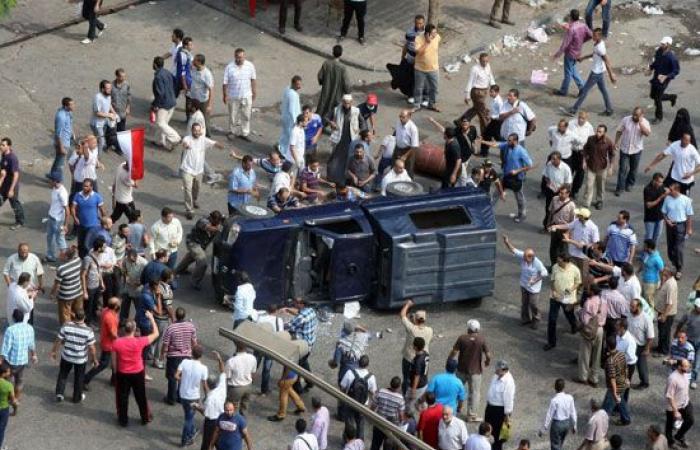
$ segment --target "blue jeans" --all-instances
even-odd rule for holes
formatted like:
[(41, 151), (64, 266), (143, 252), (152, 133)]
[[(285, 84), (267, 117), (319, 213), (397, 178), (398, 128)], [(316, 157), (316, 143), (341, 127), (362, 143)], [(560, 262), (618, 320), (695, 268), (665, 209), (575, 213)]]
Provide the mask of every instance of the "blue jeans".
[(439, 71), (426, 72), (415, 69), (414, 72), (414, 98), (416, 107), (420, 107), (423, 100), (424, 87), (427, 86), (427, 99), (429, 108), (435, 106), (438, 93), (438, 85)]
[(568, 93), (569, 85), (572, 78), (580, 92), (584, 84), (584, 83), (580, 76), (576, 66), (577, 62), (575, 59), (569, 56), (564, 56), (564, 77), (559, 91), (565, 95)]
[[(177, 262), (178, 252), (174, 250), (169, 256), (168, 260), (166, 264), (172, 271), (175, 271), (176, 265), (177, 267)], [(178, 279), (175, 277), (173, 277), (170, 284), (173, 290), (176, 290), (179, 286)]]
[(10, 412), (10, 408), (0, 409), (0, 447), (3, 445), (6, 428), (8, 424)]
[(59, 221), (49, 216), (47, 224), (47, 251), (46, 255), (49, 260), (57, 260), (56, 247), (61, 251), (64, 251), (67, 247), (65, 236), (61, 228), (65, 222)]
[[(603, 22), (602, 27), (603, 37), (607, 38), (608, 36), (611, 19), (612, 0), (608, 0), (606, 4), (602, 6), (602, 20)], [(585, 13), (585, 20), (588, 27), (592, 30), (594, 29), (593, 24), (593, 14), (595, 9), (601, 2), (601, 0), (589, 0)]]
[[(691, 373), (691, 381), (696, 382), (698, 377), (698, 373), (700, 373), (700, 358), (696, 357), (694, 361), (693, 366)], [(696, 340), (698, 341), (692, 342), (694, 348), (699, 348), (700, 344), (700, 340)]]
[(654, 243), (658, 245), (658, 240), (660, 236), (662, 229), (663, 221), (649, 222), (644, 222), (645, 233), (644, 238), (645, 240), (650, 239), (654, 241)]
[(586, 82), (579, 92), (578, 98), (572, 109), (573, 112), (577, 112), (585, 100), (590, 90), (597, 85), (603, 97), (606, 111), (612, 112), (613, 110), (608, 91), (607, 90), (605, 80), (606, 73), (605, 72), (598, 74), (591, 72)]
[(552, 420), (551, 424), (550, 433), (550, 450), (562, 450), (564, 445), (565, 438), (572, 427), (572, 422), (570, 418), (566, 420)]
[(641, 152), (633, 154), (620, 153), (618, 176), (616, 188), (618, 192), (623, 190), (629, 189), (635, 185), (637, 172), (641, 156)]
[(273, 360), (268, 357), (263, 357), (262, 362), (263, 367), (261, 377), (261, 392), (265, 394), (269, 393), (270, 389), (269, 384), (270, 386), (271, 370)]
[(630, 423), (631, 421), (627, 401), (628, 403), (628, 393), (629, 389), (626, 389), (624, 393), (620, 397), (621, 400), (619, 404), (616, 405), (615, 400), (613, 396), (612, 392), (609, 388), (606, 392), (603, 402), (602, 408), (604, 409), (609, 416), (611, 415), (615, 406), (617, 406), (619, 410), (620, 416), (621, 421), (625, 423)]
[(195, 410), (191, 405), (199, 400), (195, 399), (192, 400), (188, 399), (182, 399), (181, 403), (183, 407), (184, 415), (184, 423), (182, 432), (181, 443), (183, 446), (187, 443), (193, 439), (196, 432), (195, 419)]
[(52, 166), (47, 175), (62, 175), (65, 164), (66, 159), (66, 155), (62, 154), (56, 153)]

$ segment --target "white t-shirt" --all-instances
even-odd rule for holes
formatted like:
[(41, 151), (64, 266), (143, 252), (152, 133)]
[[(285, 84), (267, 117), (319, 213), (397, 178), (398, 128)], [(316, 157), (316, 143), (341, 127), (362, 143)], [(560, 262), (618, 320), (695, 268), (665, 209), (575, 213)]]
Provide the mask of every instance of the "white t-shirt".
[(697, 150), (691, 143), (685, 148), (681, 147), (681, 141), (675, 141), (666, 148), (663, 152), (664, 155), (673, 157), (673, 167), (671, 171), (671, 177), (675, 180), (687, 184), (694, 182), (694, 175), (684, 179), (685, 174), (693, 172), (698, 164), (700, 164), (700, 155)]
[(297, 166), (300, 170), (305, 167), (304, 152), (305, 154), (305, 133), (304, 128), (298, 126), (294, 126), (292, 130), (290, 141), (290, 147), (293, 147), (293, 155), (294, 161)]
[(226, 395), (227, 391), (226, 386), (226, 377), (225, 373), (220, 373), (217, 387), (209, 391), (204, 402), (204, 415), (206, 419), (214, 420), (218, 418), (220, 414), (224, 412), (224, 407), (226, 399)]
[(605, 72), (606, 68), (605, 64), (604, 57), (607, 53), (605, 44), (602, 39), (599, 43), (594, 46), (592, 59), (593, 63), (590, 71), (596, 74), (601, 74)]
[(190, 117), (187, 124), (187, 134), (191, 136), (191, 129), (194, 124), (199, 124), (201, 128), (202, 135), (205, 136), (206, 134), (206, 126), (204, 114), (200, 110), (196, 110)]
[(171, 57), (172, 63), (171, 73), (175, 75), (177, 71), (177, 53), (183, 44), (180, 42), (178, 43), (173, 43), (170, 50)]
[(134, 182), (131, 180), (129, 171), (125, 169), (123, 164), (120, 164), (117, 169), (115, 176), (114, 190), (113, 194), (116, 202), (123, 204), (128, 204), (133, 202), (133, 190)]
[(51, 201), (48, 215), (55, 220), (61, 222), (65, 220), (65, 209), (68, 205), (68, 193), (65, 187), (61, 184), (56, 188), (52, 189), (51, 197)]
[(7, 316), (6, 317), (9, 323), (12, 323), (12, 314), (15, 309), (20, 309), (24, 314), (23, 322), (27, 323), (29, 319), (31, 312), (34, 307), (34, 301), (30, 299), (27, 291), (28, 290), (18, 285), (16, 282), (12, 282), (8, 288), (7, 297), (6, 312)]
[(204, 171), (204, 166), (206, 151), (215, 145), (216, 142), (202, 135), (198, 139), (187, 135), (183, 140), (184, 150), (180, 168), (184, 172), (194, 176), (202, 174)]
[(254, 355), (244, 352), (238, 353), (226, 361), (225, 370), (229, 386), (246, 386), (252, 384), (252, 377), (257, 369), (257, 361)]
[(290, 174), (282, 171), (280, 171), (275, 175), (271, 184), (270, 191), (270, 195), (273, 195), (277, 193), (281, 187), (285, 187), (291, 191), (291, 178)]
[(393, 153), (396, 145), (396, 139), (394, 135), (389, 135), (385, 137), (380, 145), (384, 148), (381, 156), (383, 159), (390, 159), (393, 157)]
[(196, 400), (200, 399), (200, 390), (201, 382), (206, 380), (208, 376), (208, 368), (199, 361), (197, 360), (187, 359), (182, 361), (178, 367), (178, 369), (181, 373), (181, 377), (179, 389), (179, 394), (182, 399), (189, 400)]
[[(355, 380), (355, 376), (352, 370), (347, 370), (345, 374), (340, 383), (340, 386), (343, 391), (347, 393), (347, 392), (353, 384)], [(370, 394), (375, 395), (378, 389), (376, 381), (376, 377), (371, 374), (367, 380), (367, 388)], [(358, 368), (354, 370), (361, 379), (365, 377), (369, 374), (369, 369)], [(369, 401), (368, 397), (367, 404)]]

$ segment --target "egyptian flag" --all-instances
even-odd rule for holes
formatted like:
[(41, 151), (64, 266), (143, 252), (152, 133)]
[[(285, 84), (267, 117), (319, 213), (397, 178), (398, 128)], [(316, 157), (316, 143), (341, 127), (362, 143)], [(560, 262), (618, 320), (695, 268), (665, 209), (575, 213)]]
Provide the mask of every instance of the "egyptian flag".
[(117, 137), (120, 147), (129, 165), (131, 180), (141, 180), (144, 176), (144, 149), (145, 129), (142, 127), (129, 130), (118, 132)]

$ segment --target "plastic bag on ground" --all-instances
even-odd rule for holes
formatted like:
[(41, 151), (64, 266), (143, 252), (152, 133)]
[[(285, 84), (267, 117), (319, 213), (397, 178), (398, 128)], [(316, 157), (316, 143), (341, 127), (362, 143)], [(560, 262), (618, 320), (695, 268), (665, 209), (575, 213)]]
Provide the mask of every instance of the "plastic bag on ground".
[(543, 70), (533, 70), (531, 74), (531, 83), (537, 85), (546, 85), (548, 80), (548, 74)]
[(527, 37), (531, 40), (540, 43), (547, 43), (549, 39), (543, 26), (538, 28), (528, 28), (527, 33)]

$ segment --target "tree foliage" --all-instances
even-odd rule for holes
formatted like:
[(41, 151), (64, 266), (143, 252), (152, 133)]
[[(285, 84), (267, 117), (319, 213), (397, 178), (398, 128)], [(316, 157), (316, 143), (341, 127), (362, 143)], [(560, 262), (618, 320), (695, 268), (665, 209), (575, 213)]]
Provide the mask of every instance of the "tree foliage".
[(0, 0), (0, 16), (4, 16), (5, 15), (17, 4), (17, 0)]

